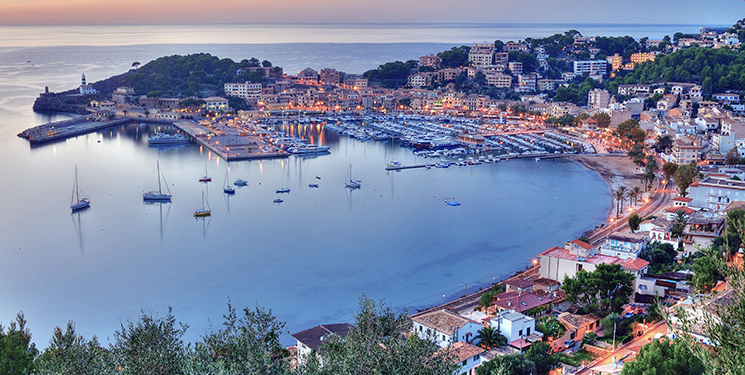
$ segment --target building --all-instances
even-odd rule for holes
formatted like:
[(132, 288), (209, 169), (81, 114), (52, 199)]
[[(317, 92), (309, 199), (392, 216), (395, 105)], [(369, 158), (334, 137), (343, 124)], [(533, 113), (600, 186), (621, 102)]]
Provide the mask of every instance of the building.
[(332, 68), (323, 68), (320, 72), (320, 80), (321, 84), (325, 85), (338, 86), (343, 83), (343, 73)]
[(705, 249), (712, 245), (717, 237), (721, 236), (725, 228), (725, 221), (726, 215), (715, 212), (697, 211), (689, 216), (683, 232), (683, 239), (684, 255), (689, 256), (701, 249)]
[(644, 93), (649, 94), (651, 85), (647, 84), (629, 84), (627, 85), (619, 85), (618, 89), (618, 93), (623, 96), (634, 95), (638, 93)]
[(527, 53), (529, 52), (529, 48), (523, 43), (513, 42), (508, 42), (503, 46), (503, 51), (508, 53), (513, 51), (518, 52)]
[(555, 80), (549, 79), (541, 79), (537, 81), (538, 85), (538, 91), (551, 91), (555, 90)]
[(245, 99), (249, 99), (249, 98), (257, 100), (261, 96), (262, 90), (262, 83), (247, 82), (241, 83), (225, 83), (224, 86), (225, 95), (230, 96), (234, 96), (239, 97)]
[(499, 73), (494, 73), (496, 74), (486, 75), (487, 80), (487, 84), (495, 86), (499, 88), (510, 88), (512, 84), (512, 78), (510, 75)]
[(504, 310), (497, 313), (495, 317), (489, 320), (490, 327), (498, 331), (507, 338), (508, 343), (512, 344), (517, 341), (523, 340), (532, 342), (539, 340), (544, 334), (535, 330), (535, 318), (530, 317), (513, 310)]
[(630, 59), (631, 62), (635, 65), (640, 64), (647, 61), (654, 61), (656, 57), (656, 53), (652, 52), (648, 52), (644, 53), (635, 53), (631, 54)]
[(431, 86), (433, 74), (431, 73), (418, 73), (408, 77), (408, 84), (412, 87), (417, 88), (421, 88), (427, 86)]
[(303, 84), (316, 84), (319, 82), (320, 76), (316, 71), (309, 67), (297, 73), (297, 79), (298, 83)]
[(513, 75), (518, 75), (523, 74), (523, 66), (522, 62), (508, 62), (508, 67)]
[(577, 272), (584, 270), (591, 272), (595, 270), (598, 264), (619, 264), (626, 270), (635, 275), (643, 273), (650, 263), (642, 259), (624, 259), (614, 256), (600, 254), (596, 248), (591, 245), (579, 240), (574, 240), (566, 243), (564, 248), (554, 247), (548, 249), (538, 255), (540, 266), (540, 273), (541, 277), (561, 282), (563, 282), (565, 277), (575, 277)]
[(690, 185), (688, 190), (689, 196), (692, 200), (690, 205), (694, 207), (699, 207), (706, 208), (717, 211), (723, 209), (732, 202), (745, 200), (745, 181), (741, 181), (718, 177), (708, 176), (700, 180), (695, 182)]
[(703, 149), (701, 141), (697, 138), (691, 137), (683, 137), (676, 139), (673, 143), (673, 158), (676, 163), (680, 165), (687, 164), (691, 162), (699, 162)]
[(607, 75), (607, 62), (603, 60), (589, 60), (587, 61), (575, 61), (573, 71), (575, 75), (580, 75), (585, 73), (589, 73), (591, 75)]
[(494, 64), (500, 64), (504, 65), (508, 63), (509, 59), (509, 52), (495, 52), (494, 55)]
[(515, 88), (515, 92), (531, 92), (536, 91), (537, 78), (537, 74), (533, 73), (529, 73), (527, 74), (522, 74), (518, 75), (518, 82)]
[(445, 349), (453, 358), (453, 361), (461, 366), (460, 367), (456, 374), (465, 375), (476, 375), (476, 368), (480, 366), (482, 362), (481, 356), (486, 350), (480, 347), (475, 346), (469, 343), (461, 342), (457, 342), (452, 344)]
[(81, 83), (79, 87), (79, 93), (82, 95), (91, 95), (98, 94), (98, 90), (94, 89), (92, 85), (88, 84), (87, 85), (85, 74), (82, 74)]
[(739, 94), (733, 93), (716, 93), (712, 95), (713, 99), (722, 103), (730, 105), (731, 104), (735, 104), (740, 102), (740, 98)]
[(601, 109), (609, 108), (610, 101), (611, 95), (607, 90), (601, 89), (592, 89), (588, 94), (588, 108)]
[(646, 237), (631, 233), (623, 233), (617, 232), (607, 236), (604, 243), (599, 248), (600, 254), (618, 257), (622, 259), (637, 258), (640, 252), (646, 247), (647, 242)]
[(447, 310), (437, 310), (415, 315), (411, 318), (413, 325), (413, 332), (423, 339), (429, 340), (443, 348), (460, 341), (470, 343), (473, 341), (478, 332), (483, 326), (479, 323), (461, 316)]
[(432, 54), (428, 55), (419, 57), (419, 67), (425, 67), (423, 66), (431, 67), (435, 69), (439, 69), (441, 65), (442, 60), (439, 56)]
[(338, 335), (344, 338), (353, 327), (347, 323), (340, 323), (338, 324), (329, 324), (321, 325), (290, 335), (297, 341), (296, 346), (296, 356), (298, 364), (301, 365), (305, 363), (310, 355), (318, 350), (325, 339), (332, 335)]
[(112, 101), (118, 104), (123, 104), (131, 102), (133, 100), (135, 93), (134, 89), (131, 87), (118, 87), (112, 94)]
[(549, 293), (540, 293), (513, 291), (502, 293), (494, 297), (495, 299), (492, 304), (487, 310), (489, 312), (495, 312), (507, 310), (512, 310), (529, 315), (537, 315), (550, 310), (553, 300)]
[(468, 55), (468, 60), (471, 61), (474, 66), (481, 67), (491, 65), (493, 64), (494, 56), (494, 45), (491, 43), (474, 43)]
[(205, 99), (205, 108), (209, 110), (217, 111), (221, 111), (229, 109), (228, 99), (219, 97), (210, 97)]
[(612, 56), (610, 56), (606, 57), (606, 61), (611, 65), (611, 70), (614, 71), (619, 70), (623, 64), (623, 56), (622, 56), (617, 53)]

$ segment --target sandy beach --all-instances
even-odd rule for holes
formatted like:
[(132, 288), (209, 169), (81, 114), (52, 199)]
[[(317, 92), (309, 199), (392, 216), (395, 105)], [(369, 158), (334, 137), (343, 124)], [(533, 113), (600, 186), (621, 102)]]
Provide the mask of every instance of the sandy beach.
[[(627, 155), (618, 155), (579, 154), (566, 156), (567, 158), (578, 162), (589, 169), (596, 171), (607, 183), (612, 195), (620, 186), (624, 186), (630, 190), (637, 186), (643, 189), (641, 178), (638, 168)], [(616, 200), (611, 197), (612, 202), (611, 213), (615, 212), (615, 208)]]

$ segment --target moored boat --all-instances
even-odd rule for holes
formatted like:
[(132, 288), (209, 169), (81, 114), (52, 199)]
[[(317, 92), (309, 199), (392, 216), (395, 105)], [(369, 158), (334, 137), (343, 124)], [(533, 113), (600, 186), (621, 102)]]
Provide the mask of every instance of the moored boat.
[(324, 146), (312, 144), (308, 145), (302, 145), (288, 148), (288, 152), (295, 154), (308, 154), (328, 152), (331, 146)]
[(156, 145), (182, 144), (189, 143), (189, 138), (180, 134), (155, 133), (155, 135), (148, 137), (149, 144)]
[(75, 167), (75, 176), (73, 189), (71, 206), (72, 212), (80, 211), (86, 209), (90, 207), (90, 200), (87, 198), (80, 198), (78, 183), (77, 170), (77, 164)]

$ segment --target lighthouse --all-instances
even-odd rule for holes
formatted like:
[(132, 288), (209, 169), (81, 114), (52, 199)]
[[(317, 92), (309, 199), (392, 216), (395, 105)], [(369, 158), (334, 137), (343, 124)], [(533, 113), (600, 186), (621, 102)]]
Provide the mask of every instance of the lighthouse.
[(86, 78), (84, 73), (83, 72), (81, 82), (81, 86), (85, 86), (86, 84)]
[(83, 72), (81, 80), (81, 84), (79, 88), (79, 91), (81, 95), (89, 95), (96, 94), (99, 92), (91, 85), (87, 84), (85, 75)]

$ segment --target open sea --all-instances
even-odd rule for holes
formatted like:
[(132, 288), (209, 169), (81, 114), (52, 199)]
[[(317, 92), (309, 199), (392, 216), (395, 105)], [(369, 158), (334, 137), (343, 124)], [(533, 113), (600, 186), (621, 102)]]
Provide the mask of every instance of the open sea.
[[(148, 147), (147, 136), (157, 131), (154, 126), (133, 124), (36, 147), (15, 135), (23, 129), (70, 115), (33, 113), (33, 100), (48, 86), (52, 92), (77, 87), (84, 72), (90, 83), (126, 71), (135, 60), (143, 64), (159, 56), (205, 52), (237, 60), (253, 57), (269, 60), (291, 74), (302, 69), (331, 67), (359, 74), (388, 61), (413, 59), (458, 45), (501, 38), (505, 40), (544, 36), (574, 28), (588, 35), (626, 35), (658, 37), (697, 30), (693, 25), (585, 25), (541, 25), (444, 25), (136, 26), (0, 27), (0, 177), (0, 260), (0, 324), (6, 325), (23, 310), (37, 346), (45, 349), (54, 327), (73, 319), (80, 334), (107, 342), (123, 320), (137, 319), (141, 311), (165, 314), (170, 306), (177, 319), (190, 325), (185, 338), (194, 341), (212, 325), (219, 326), (229, 300), (236, 307), (268, 306), (292, 333), (323, 323), (352, 322), (360, 294), (385, 301), (398, 309), (414, 309), (441, 303), (522, 270), (538, 252), (572, 239), (605, 220), (611, 204), (609, 188), (597, 174), (573, 162), (524, 160), (447, 169), (384, 171), (386, 161), (393, 158), (407, 165), (423, 161), (395, 144), (348, 139), (315, 126), (289, 126), (286, 130), (332, 148), (329, 156), (227, 163), (195, 145), (167, 148)], [(143, 204), (141, 192), (156, 188), (156, 160), (174, 197), (171, 204)], [(91, 209), (70, 215), (70, 200), (76, 164), (83, 194), (91, 199)], [(195, 220), (192, 215), (204, 192), (214, 215), (204, 220)], [(220, 189), (229, 174), (230, 181), (243, 177), (250, 183), (229, 197)], [(362, 189), (350, 191), (342, 185), (351, 167), (355, 179), (362, 180)], [(290, 187), (281, 204), (272, 203), (280, 187)], [(214, 182), (198, 183), (206, 168)], [(446, 199), (458, 199), (462, 206), (447, 206)], [(287, 334), (282, 343), (293, 344)]]

